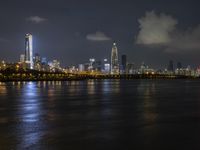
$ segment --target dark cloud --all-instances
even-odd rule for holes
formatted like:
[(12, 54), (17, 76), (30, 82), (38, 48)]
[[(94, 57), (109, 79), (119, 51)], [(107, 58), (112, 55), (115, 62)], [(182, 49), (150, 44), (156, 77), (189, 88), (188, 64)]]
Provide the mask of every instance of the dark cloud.
[(188, 52), (199, 51), (200, 49), (200, 25), (199, 25), (196, 27), (187, 29), (186, 31), (178, 31), (174, 33), (171, 37), (171, 42), (166, 46), (168, 46), (166, 50), (168, 52)]

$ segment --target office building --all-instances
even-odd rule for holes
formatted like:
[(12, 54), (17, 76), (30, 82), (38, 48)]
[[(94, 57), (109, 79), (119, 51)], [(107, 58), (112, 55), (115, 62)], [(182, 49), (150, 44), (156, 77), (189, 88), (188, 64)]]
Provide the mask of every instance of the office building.
[(173, 72), (174, 70), (174, 65), (172, 60), (170, 60), (168, 66), (168, 71)]
[(182, 65), (181, 62), (178, 62), (177, 65), (177, 69), (182, 69)]
[(22, 54), (20, 56), (20, 63), (24, 63), (25, 61), (25, 56), (26, 55)]
[(122, 73), (125, 73), (126, 71), (127, 60), (127, 56), (126, 55), (122, 55), (121, 58), (121, 63), (122, 69)]
[(78, 67), (79, 72), (84, 72), (85, 71), (85, 67), (84, 64), (79, 64)]
[(119, 67), (118, 56), (118, 52), (117, 48), (116, 43), (113, 43), (113, 45), (111, 53), (111, 74), (119, 74)]
[(25, 63), (27, 64), (27, 68), (32, 69), (33, 69), (33, 65), (34, 67), (33, 62), (33, 39), (31, 34), (26, 34), (25, 37)]

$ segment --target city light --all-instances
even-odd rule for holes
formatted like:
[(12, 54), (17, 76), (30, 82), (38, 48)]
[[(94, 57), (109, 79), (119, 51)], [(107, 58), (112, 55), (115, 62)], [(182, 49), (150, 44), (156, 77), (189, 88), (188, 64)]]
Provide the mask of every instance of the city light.
[[(90, 78), (138, 78), (138, 76), (141, 78), (151, 78), (149, 77), (162, 78), (164, 77), (169, 78), (175, 77), (177, 78), (186, 77), (190, 77), (194, 78), (199, 77), (200, 73), (199, 69), (193, 69), (189, 66), (183, 68), (181, 63), (177, 61), (177, 68), (174, 67), (174, 61), (170, 60), (167, 68), (163, 69), (154, 69), (150, 67), (143, 62), (139, 68), (133, 63), (127, 62), (127, 57), (124, 53), (121, 57), (121, 60), (119, 60), (117, 45), (115, 41), (112, 46), (110, 51), (108, 51), (108, 56), (111, 51), (111, 58), (109, 61), (107, 58), (102, 58), (102, 60), (95, 59), (94, 57), (90, 58), (89, 57), (89, 61), (81, 64), (64, 67), (61, 67), (61, 62), (57, 59), (50, 61), (45, 57), (41, 57), (37, 52), (34, 56), (33, 53), (33, 36), (30, 34), (26, 34), (25, 39), (25, 53), (20, 55), (20, 61), (15, 63), (8, 63), (4, 61), (0, 61), (0, 71), (13, 70), (12, 76), (4, 75), (8, 77), (5, 77), (1, 72), (1, 77), (5, 80), (9, 79), (18, 80), (47, 80), (49, 79), (53, 80), (68, 79), (73, 77), (76, 78), (84, 78), (88, 76)], [(37, 71), (37, 74), (31, 71)], [(60, 72), (65, 75), (59, 75)], [(51, 73), (58, 73), (57, 75)], [(20, 77), (20, 71), (22, 75)]]

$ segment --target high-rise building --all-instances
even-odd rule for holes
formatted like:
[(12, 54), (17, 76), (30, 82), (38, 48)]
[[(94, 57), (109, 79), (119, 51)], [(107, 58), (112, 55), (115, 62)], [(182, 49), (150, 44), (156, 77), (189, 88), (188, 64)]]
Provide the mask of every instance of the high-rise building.
[(127, 56), (126, 55), (122, 55), (121, 58), (122, 72), (123, 73), (127, 72), (126, 71), (127, 60)]
[(178, 62), (177, 65), (177, 69), (182, 69), (182, 65), (181, 62)]
[(78, 67), (78, 71), (81, 72), (85, 71), (85, 67), (84, 64), (79, 64)]
[(41, 63), (45, 65), (47, 64), (47, 58), (46, 57), (42, 57)]
[(102, 72), (106, 74), (109, 74), (110, 72), (110, 65), (108, 61), (108, 59), (104, 58), (102, 62), (103, 62), (102, 65), (101, 69), (102, 67)]
[(135, 72), (134, 65), (135, 67), (134, 63), (128, 63), (126, 69), (126, 74), (135, 74), (136, 70)]
[(36, 70), (40, 71), (42, 67), (41, 60), (41, 58), (39, 54), (37, 52), (33, 58), (34, 66), (34, 70)]
[(60, 69), (60, 62), (57, 60), (53, 60), (52, 63), (53, 67), (59, 69)]
[(22, 54), (20, 56), (20, 63), (24, 63), (25, 61), (25, 56), (26, 55)]
[(94, 70), (94, 66), (95, 60), (94, 58), (90, 58), (89, 61), (89, 65), (90, 63), (88, 70), (89, 68), (89, 72), (90, 71)]
[(33, 62), (33, 45), (32, 41), (33, 39), (31, 34), (26, 34), (25, 37), (25, 63), (26, 63), (28, 68), (31, 69), (33, 69), (33, 65), (34, 67)]
[(169, 71), (173, 72), (174, 70), (174, 65), (172, 60), (170, 60), (169, 63), (168, 67), (168, 71)]
[(56, 72), (60, 70), (61, 69), (60, 64), (61, 63), (57, 60), (53, 60), (52, 62), (48, 62), (49, 67), (50, 65), (50, 70), (54, 72)]
[(119, 74), (119, 67), (118, 56), (118, 52), (117, 47), (115, 42), (114, 41), (111, 53), (111, 74)]
[(39, 54), (37, 53), (35, 53), (34, 59), (34, 63), (41, 63), (41, 58)]

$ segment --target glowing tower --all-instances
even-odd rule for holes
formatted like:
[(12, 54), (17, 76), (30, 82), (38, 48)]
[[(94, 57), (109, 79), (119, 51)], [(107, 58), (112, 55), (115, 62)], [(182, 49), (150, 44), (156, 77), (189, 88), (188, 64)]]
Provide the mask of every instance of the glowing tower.
[(118, 52), (117, 47), (115, 42), (114, 41), (111, 53), (111, 74), (119, 74), (119, 67), (118, 56)]
[(32, 41), (33, 39), (31, 34), (26, 34), (25, 37), (25, 63), (26, 63), (28, 68), (31, 69), (33, 69), (33, 42)]

